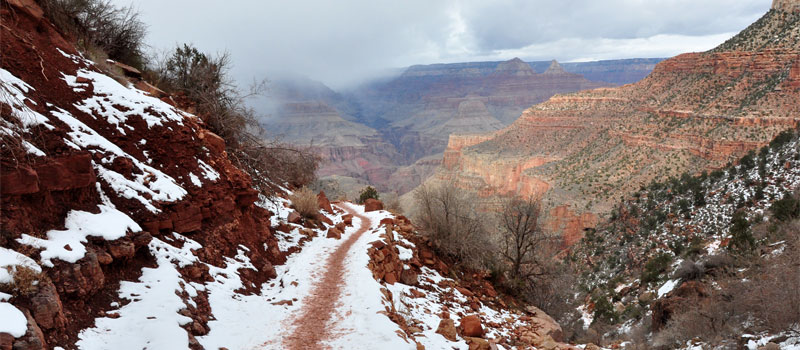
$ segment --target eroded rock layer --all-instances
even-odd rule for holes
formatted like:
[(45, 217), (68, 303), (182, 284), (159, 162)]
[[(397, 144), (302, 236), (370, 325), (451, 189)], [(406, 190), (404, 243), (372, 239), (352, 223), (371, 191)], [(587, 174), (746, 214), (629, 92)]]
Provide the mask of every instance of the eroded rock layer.
[(775, 9), (735, 37), (710, 52), (684, 54), (660, 63), (647, 78), (638, 83), (617, 88), (607, 88), (556, 96), (527, 110), (509, 127), (489, 134), (451, 137), (440, 169), (432, 181), (453, 181), (486, 197), (513, 195), (540, 196), (549, 210), (551, 229), (564, 234), (567, 243), (574, 242), (584, 229), (594, 225), (620, 197), (653, 180), (661, 180), (687, 172), (694, 173), (719, 167), (767, 143), (780, 131), (796, 126), (800, 120), (800, 15), (793, 6), (794, 1), (776, 1)]

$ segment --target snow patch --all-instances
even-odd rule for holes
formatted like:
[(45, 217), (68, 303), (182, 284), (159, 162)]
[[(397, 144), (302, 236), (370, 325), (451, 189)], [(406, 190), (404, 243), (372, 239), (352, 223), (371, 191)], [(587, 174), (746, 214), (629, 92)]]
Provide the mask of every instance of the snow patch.
[(12, 304), (5, 302), (0, 302), (0, 320), (0, 333), (7, 333), (12, 335), (13, 337), (18, 338), (24, 335), (27, 330), (27, 319), (23, 313)]
[(47, 233), (47, 239), (42, 239), (25, 234), (16, 241), (22, 244), (44, 249), (40, 254), (42, 263), (46, 266), (53, 267), (52, 259), (59, 259), (67, 262), (74, 263), (84, 257), (87, 248), (82, 244), (87, 242), (87, 236), (101, 237), (107, 240), (114, 240), (125, 236), (127, 231), (137, 232), (142, 230), (129, 216), (114, 208), (103, 204), (98, 205), (101, 212), (97, 214), (76, 210), (70, 211), (65, 220), (65, 230), (52, 230)]

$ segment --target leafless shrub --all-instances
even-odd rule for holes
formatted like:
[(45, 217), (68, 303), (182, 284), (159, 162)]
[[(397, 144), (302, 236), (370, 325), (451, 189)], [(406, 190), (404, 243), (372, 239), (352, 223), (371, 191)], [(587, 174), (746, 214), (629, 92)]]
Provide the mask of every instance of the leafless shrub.
[(485, 265), (493, 253), (492, 244), (488, 238), (483, 224), (483, 220), (478, 213), (475, 200), (468, 192), (456, 187), (452, 182), (439, 185), (424, 184), (415, 190), (414, 197), (416, 204), (415, 222), (421, 228), (421, 232), (430, 239), (438, 251), (452, 257), (470, 267), (480, 267)]
[(63, 32), (75, 36), (80, 46), (85, 48), (95, 46), (106, 52), (109, 58), (140, 68), (144, 66), (144, 40), (147, 33), (147, 27), (141, 20), (138, 13), (132, 6), (122, 7), (117, 7), (109, 0), (39, 0), (40, 4), (51, 21)]
[(268, 139), (256, 121), (255, 111), (247, 106), (246, 99), (263, 92), (265, 82), (253, 84), (247, 93), (241, 93), (234, 83), (228, 79), (227, 72), (230, 65), (230, 56), (226, 53), (213, 57), (201, 52), (196, 48), (186, 44), (176, 48), (171, 55), (165, 57), (154, 65), (146, 74), (151, 77), (165, 90), (182, 94), (195, 104), (196, 112), (206, 123), (210, 130), (225, 139), (229, 155), (238, 166), (250, 174), (256, 187), (265, 194), (272, 194), (275, 185), (303, 186), (314, 181), (319, 159), (313, 147), (303, 148), (292, 146), (275, 139)]
[(705, 273), (705, 266), (701, 263), (692, 261), (687, 259), (681, 262), (678, 268), (674, 271), (673, 277), (684, 280), (683, 281), (700, 279)]
[(402, 215), (403, 211), (397, 193), (392, 192), (381, 195), (384, 206), (386, 210), (398, 215)]
[(300, 215), (306, 218), (314, 218), (319, 212), (319, 207), (316, 194), (310, 189), (306, 187), (302, 187), (292, 193), (289, 197), (289, 199), (292, 203), (294, 207)]

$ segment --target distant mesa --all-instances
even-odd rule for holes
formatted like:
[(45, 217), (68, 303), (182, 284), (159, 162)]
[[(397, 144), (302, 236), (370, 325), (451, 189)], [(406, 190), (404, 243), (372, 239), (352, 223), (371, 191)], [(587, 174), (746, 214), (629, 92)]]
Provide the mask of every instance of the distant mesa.
[(542, 74), (552, 75), (559, 74), (563, 74), (567, 73), (559, 63), (555, 60), (556, 59), (552, 60), (550, 65), (546, 71)]
[(529, 64), (525, 62), (518, 58), (514, 58), (512, 59), (498, 64), (494, 72), (494, 75), (507, 76), (532, 76), (536, 74)]

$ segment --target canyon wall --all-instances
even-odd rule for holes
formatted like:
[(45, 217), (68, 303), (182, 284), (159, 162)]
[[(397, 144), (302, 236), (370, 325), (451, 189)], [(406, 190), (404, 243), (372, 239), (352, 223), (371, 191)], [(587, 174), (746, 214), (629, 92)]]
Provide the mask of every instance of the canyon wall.
[(694, 173), (716, 168), (766, 144), (780, 131), (797, 126), (800, 121), (800, 90), (798, 86), (800, 59), (800, 13), (793, 10), (794, 2), (775, 2), (777, 7), (740, 34), (710, 52), (685, 54), (660, 62), (648, 77), (637, 83), (616, 88), (605, 88), (556, 96), (527, 110), (510, 126), (490, 134), (450, 138), (441, 167), (430, 182), (452, 181), (485, 197), (515, 195), (540, 196), (550, 217), (547, 224), (550, 229), (562, 234), (567, 245), (581, 237), (583, 229), (594, 226), (599, 218), (609, 213), (615, 202), (653, 180), (661, 181), (685, 172)]

